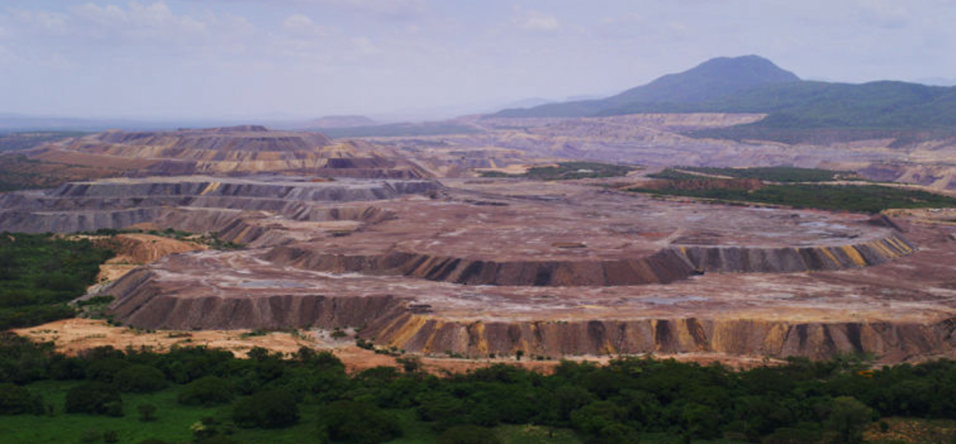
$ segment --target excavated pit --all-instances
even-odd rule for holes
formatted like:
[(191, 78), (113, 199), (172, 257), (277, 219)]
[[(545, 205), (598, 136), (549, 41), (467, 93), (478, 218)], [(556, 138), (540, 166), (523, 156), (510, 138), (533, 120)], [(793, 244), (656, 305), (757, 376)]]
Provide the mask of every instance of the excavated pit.
[(117, 319), (131, 326), (156, 329), (321, 328), (354, 327), (377, 344), (428, 354), (460, 353), (472, 357), (523, 352), (537, 355), (711, 352), (737, 355), (830, 357), (843, 352), (872, 352), (888, 363), (952, 354), (956, 289), (954, 229), (851, 214), (667, 202), (580, 185), (487, 181), (357, 181), (311, 182), (301, 178), (264, 176), (256, 178), (195, 177), (111, 180), (67, 185), (53, 191), (8, 194), (0, 197), (0, 230), (63, 232), (125, 227), (144, 221), (161, 228), (214, 232), (222, 239), (247, 244), (239, 251), (203, 251), (171, 255), (127, 274), (103, 291), (118, 298), (111, 308)]

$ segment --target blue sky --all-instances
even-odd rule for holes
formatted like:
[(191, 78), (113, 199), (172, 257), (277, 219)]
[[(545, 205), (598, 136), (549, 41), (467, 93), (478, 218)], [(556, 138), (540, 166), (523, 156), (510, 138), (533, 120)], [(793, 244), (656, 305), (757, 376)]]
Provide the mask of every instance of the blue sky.
[(357, 113), (378, 116), (427, 116), (471, 111), (533, 97), (560, 99), (576, 95), (610, 94), (648, 81), (662, 74), (687, 69), (710, 57), (760, 54), (803, 77), (856, 82), (878, 79), (956, 78), (956, 0), (670, 0), (510, 1), (488, 0), (163, 0), (0, 0), (0, 112), (87, 117), (181, 118), (300, 118)]

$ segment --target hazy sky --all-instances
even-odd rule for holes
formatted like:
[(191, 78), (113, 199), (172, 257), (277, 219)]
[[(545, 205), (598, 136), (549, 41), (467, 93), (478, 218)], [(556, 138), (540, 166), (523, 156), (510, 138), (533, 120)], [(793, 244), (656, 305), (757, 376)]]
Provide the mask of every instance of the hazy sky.
[(139, 0), (0, 0), (0, 112), (92, 117), (185, 118), (308, 117), (346, 113), (379, 114), (413, 110), (445, 109), (450, 112), (538, 97), (557, 99), (575, 95), (613, 93), (645, 82), (665, 73), (685, 70), (712, 56), (759, 54), (804, 77), (857, 82), (876, 79), (956, 78), (956, 0), (559, 0), (515, 1), (481, 0)]

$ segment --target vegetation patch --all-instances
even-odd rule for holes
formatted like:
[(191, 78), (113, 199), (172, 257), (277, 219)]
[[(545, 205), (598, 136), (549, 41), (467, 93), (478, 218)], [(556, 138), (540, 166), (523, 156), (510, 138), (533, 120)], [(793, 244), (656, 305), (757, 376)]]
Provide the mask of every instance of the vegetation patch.
[(804, 184), (774, 184), (757, 186), (745, 179), (703, 179), (697, 178), (654, 182), (626, 189), (630, 191), (657, 195), (678, 196), (711, 199), (723, 202), (754, 202), (766, 204), (790, 206), (796, 208), (809, 208), (870, 213), (876, 213), (888, 209), (911, 208), (933, 208), (956, 207), (956, 199), (924, 191), (876, 185), (826, 185)]
[(0, 133), (0, 151), (17, 150), (33, 148), (44, 144), (69, 138), (80, 137), (90, 134), (86, 132), (66, 131), (39, 131), (35, 132), (22, 132)]
[[(235, 358), (230, 352), (203, 348), (177, 348), (164, 355), (142, 350), (95, 349), (74, 358), (55, 353), (51, 347), (6, 333), (0, 339), (0, 435), (12, 442), (50, 443), (73, 442), (87, 436), (90, 442), (138, 442), (197, 443), (211, 442), (254, 443), (468, 443), (506, 444), (557, 443), (768, 443), (953, 442), (956, 409), (956, 362), (945, 360), (915, 365), (906, 364), (872, 370), (860, 357), (846, 356), (823, 363), (793, 357), (783, 366), (734, 371), (718, 365), (704, 366), (667, 360), (627, 358), (600, 365), (562, 361), (549, 376), (502, 364), (457, 375), (438, 377), (417, 370), (380, 367), (349, 375), (334, 354), (304, 348), (288, 357), (256, 348), (247, 359)], [(158, 374), (143, 368), (157, 369), (167, 385), (153, 392), (120, 391), (123, 371), (139, 374), (151, 382)], [(201, 386), (212, 396), (184, 404), (182, 394)], [(104, 382), (102, 369), (121, 368), (112, 382)]]
[(75, 316), (75, 309), (68, 302), (83, 295), (88, 287), (96, 282), (100, 265), (115, 255), (111, 250), (94, 246), (92, 242), (83, 239), (69, 240), (46, 234), (13, 234), (0, 232), (0, 330), (27, 327)]
[(636, 169), (635, 167), (591, 162), (562, 162), (555, 166), (532, 167), (523, 174), (510, 174), (494, 171), (482, 172), (480, 176), (489, 178), (498, 177), (529, 178), (528, 179), (551, 181), (556, 180), (569, 180), (591, 178), (621, 177)]
[(648, 175), (648, 177), (675, 180), (685, 180), (700, 179), (701, 175), (748, 179), (755, 179), (763, 181), (788, 183), (803, 182), (824, 182), (844, 180), (861, 180), (858, 174), (850, 171), (838, 171), (828, 170), (778, 166), (776, 167), (726, 168), (704, 167), (680, 167), (676, 169), (666, 169), (662, 172)]
[(123, 171), (110, 168), (63, 164), (32, 159), (20, 154), (9, 153), (0, 155), (0, 192), (5, 192), (30, 189), (54, 188), (68, 182), (119, 176)]

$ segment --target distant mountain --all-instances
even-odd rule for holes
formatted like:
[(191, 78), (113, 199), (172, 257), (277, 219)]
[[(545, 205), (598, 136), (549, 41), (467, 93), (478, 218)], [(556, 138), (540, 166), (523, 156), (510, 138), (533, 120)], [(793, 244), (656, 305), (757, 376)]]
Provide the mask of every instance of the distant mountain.
[(496, 117), (577, 117), (604, 114), (609, 110), (626, 106), (635, 103), (668, 103), (675, 104), (698, 103), (769, 85), (799, 82), (799, 77), (778, 67), (770, 61), (758, 56), (751, 55), (732, 58), (721, 57), (709, 60), (685, 72), (666, 75), (646, 84), (605, 99), (578, 101), (544, 105), (526, 109), (508, 109), (495, 114)]
[(895, 81), (880, 81), (861, 84), (834, 83), (815, 81), (803, 81), (766, 60), (755, 56), (713, 59), (683, 73), (664, 76), (648, 84), (602, 100), (547, 105), (523, 110), (508, 110), (494, 115), (507, 117), (568, 116), (606, 116), (643, 113), (680, 113), (707, 112), (768, 114), (764, 120), (730, 129), (708, 131), (708, 134), (736, 134), (742, 137), (766, 137), (774, 130), (846, 129), (863, 130), (948, 130), (956, 128), (956, 87), (931, 86)]
[(500, 109), (528, 108), (534, 107), (555, 102), (552, 100), (541, 98), (528, 98), (526, 99), (520, 100), (506, 104), (500, 107)]
[(377, 124), (375, 121), (365, 116), (357, 115), (333, 115), (326, 116), (310, 121), (306, 124), (306, 128), (315, 129), (338, 128), (349, 128), (373, 126)]

